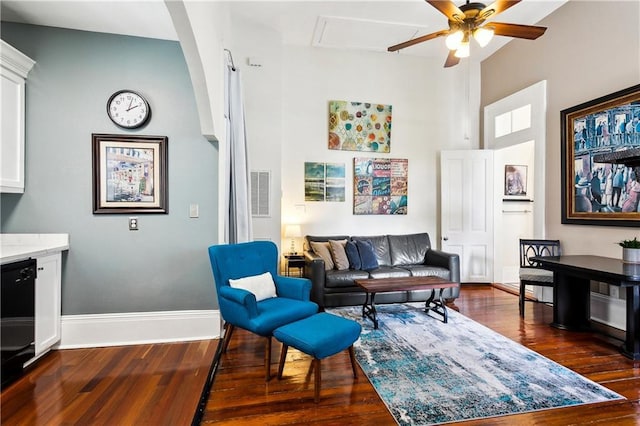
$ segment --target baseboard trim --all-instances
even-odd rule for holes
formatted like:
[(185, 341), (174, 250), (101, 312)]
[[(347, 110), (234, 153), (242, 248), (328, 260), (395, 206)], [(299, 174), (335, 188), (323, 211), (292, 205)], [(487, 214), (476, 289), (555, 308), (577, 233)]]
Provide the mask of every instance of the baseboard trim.
[(65, 349), (163, 343), (183, 341), (204, 340), (219, 338), (221, 334), (221, 325), (222, 319), (219, 310), (189, 310), (184, 311), (136, 312), (105, 314), (77, 315), (63, 315), (61, 321), (61, 339), (55, 349)]
[(608, 296), (597, 293), (591, 293), (591, 319), (598, 322), (614, 328), (625, 331), (626, 329), (626, 301), (620, 299), (612, 298)]

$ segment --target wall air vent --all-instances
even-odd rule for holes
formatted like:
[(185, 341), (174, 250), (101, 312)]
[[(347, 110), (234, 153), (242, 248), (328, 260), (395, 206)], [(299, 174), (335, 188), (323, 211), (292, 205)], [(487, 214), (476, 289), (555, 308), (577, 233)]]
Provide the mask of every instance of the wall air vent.
[(253, 217), (270, 217), (270, 180), (271, 171), (251, 171), (251, 211)]

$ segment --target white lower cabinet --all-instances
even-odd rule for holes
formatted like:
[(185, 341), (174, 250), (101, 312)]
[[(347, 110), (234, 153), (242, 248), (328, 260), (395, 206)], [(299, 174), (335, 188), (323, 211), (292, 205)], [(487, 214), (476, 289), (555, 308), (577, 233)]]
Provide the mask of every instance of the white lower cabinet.
[(37, 278), (35, 286), (35, 352), (36, 358), (49, 351), (51, 347), (59, 341), (61, 336), (61, 253), (49, 255), (36, 258), (37, 262)]

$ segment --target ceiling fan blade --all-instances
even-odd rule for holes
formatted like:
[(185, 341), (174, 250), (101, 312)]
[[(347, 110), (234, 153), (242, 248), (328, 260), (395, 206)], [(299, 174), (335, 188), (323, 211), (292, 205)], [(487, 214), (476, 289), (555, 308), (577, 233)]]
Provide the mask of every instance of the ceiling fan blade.
[(478, 19), (483, 20), (487, 19), (490, 17), (502, 12), (520, 2), (522, 0), (498, 0), (481, 10), (478, 14)]
[(547, 29), (546, 27), (525, 25), (494, 22), (489, 22), (485, 27), (494, 29), (494, 34), (497, 35), (534, 40), (543, 35)]
[(442, 36), (448, 35), (450, 30), (442, 30), (437, 32), (436, 32), (412, 39), (402, 43), (397, 44), (392, 46), (387, 49), (390, 52), (392, 52), (426, 41)]
[(463, 22), (465, 15), (463, 11), (455, 5), (452, 1), (448, 0), (425, 0), (430, 4), (451, 20), (459, 22)]
[(456, 57), (455, 54), (456, 51), (452, 50), (450, 50), (444, 65), (445, 68), (451, 67), (456, 65), (460, 62), (460, 58)]

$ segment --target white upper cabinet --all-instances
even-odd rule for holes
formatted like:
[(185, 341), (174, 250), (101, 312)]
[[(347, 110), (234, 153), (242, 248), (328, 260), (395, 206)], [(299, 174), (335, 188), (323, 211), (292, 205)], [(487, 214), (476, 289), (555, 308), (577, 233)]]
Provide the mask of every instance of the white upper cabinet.
[(5, 42), (0, 39), (0, 56), (1, 84), (0, 88), (1, 100), (0, 114), (2, 121), (0, 136), (0, 192), (19, 193), (24, 193), (25, 147), (25, 83), (28, 74), (35, 62)]

